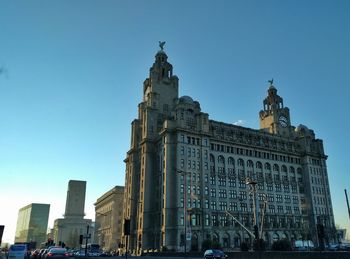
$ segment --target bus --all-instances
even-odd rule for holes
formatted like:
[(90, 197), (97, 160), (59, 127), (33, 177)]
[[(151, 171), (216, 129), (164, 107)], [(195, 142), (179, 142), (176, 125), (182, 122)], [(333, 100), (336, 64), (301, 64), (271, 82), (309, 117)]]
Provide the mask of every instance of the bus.
[(8, 251), (8, 259), (24, 259), (29, 258), (28, 254), (27, 245), (25, 244), (13, 244), (15, 245), (11, 245)]

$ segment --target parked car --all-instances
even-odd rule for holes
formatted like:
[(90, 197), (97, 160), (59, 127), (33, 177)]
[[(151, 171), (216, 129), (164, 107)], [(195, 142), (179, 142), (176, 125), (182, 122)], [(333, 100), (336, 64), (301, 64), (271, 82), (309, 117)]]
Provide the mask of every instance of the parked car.
[(215, 249), (208, 249), (210, 250), (206, 250), (204, 254), (204, 259), (223, 259), (227, 258), (227, 256), (223, 251)]
[(66, 249), (64, 248), (51, 248), (45, 256), (45, 259), (65, 259), (69, 258), (69, 254), (68, 254)]
[(331, 251), (338, 251), (339, 249), (339, 244), (328, 244), (330, 245), (326, 246), (326, 250)]
[(40, 255), (40, 259), (44, 259), (46, 254), (48, 251), (48, 249), (43, 249), (43, 251), (41, 251)]
[(74, 255), (77, 257), (81, 256), (85, 256), (85, 251), (83, 250), (79, 251), (77, 251)]
[(40, 249), (35, 249), (37, 250), (32, 251), (31, 256), (31, 258), (35, 259), (33, 258), (39, 258)]

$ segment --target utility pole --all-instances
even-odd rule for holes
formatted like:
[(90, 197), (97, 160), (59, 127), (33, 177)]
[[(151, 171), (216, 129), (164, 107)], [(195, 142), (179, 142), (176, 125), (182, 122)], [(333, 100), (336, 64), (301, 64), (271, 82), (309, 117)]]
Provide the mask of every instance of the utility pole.
[(348, 190), (344, 189), (346, 198), (347, 205), (349, 217), (350, 220), (350, 211), (348, 198), (347, 191)]
[(88, 256), (87, 251), (88, 247), (87, 243), (88, 245), (89, 233), (89, 227), (91, 226), (87, 225), (87, 230), (85, 240), (85, 256)]
[(256, 188), (257, 182), (248, 178), (247, 177), (246, 184), (250, 186), (251, 186), (251, 188), (253, 196), (253, 205), (254, 223), (254, 228), (255, 238), (258, 242), (259, 238), (259, 229), (258, 214), (258, 210), (257, 197)]

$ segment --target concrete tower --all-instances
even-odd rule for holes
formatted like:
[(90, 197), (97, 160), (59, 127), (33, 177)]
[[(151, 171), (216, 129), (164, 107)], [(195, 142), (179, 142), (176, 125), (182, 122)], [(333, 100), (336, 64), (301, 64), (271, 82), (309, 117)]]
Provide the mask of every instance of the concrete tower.
[(82, 218), (84, 217), (85, 193), (86, 195), (86, 181), (84, 181), (70, 180), (69, 182), (66, 201), (65, 214), (64, 213), (65, 218), (75, 217)]

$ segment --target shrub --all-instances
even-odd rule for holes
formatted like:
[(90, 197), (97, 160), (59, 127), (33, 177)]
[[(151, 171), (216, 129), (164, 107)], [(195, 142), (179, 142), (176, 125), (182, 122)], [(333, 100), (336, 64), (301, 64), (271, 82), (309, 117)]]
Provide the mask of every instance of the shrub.
[(202, 244), (202, 250), (204, 251), (210, 249), (212, 246), (212, 241), (209, 239), (207, 239), (203, 241)]
[(254, 239), (253, 248), (256, 251), (265, 251), (266, 249), (266, 244), (264, 240), (262, 239), (257, 240), (259, 241), (255, 240)]
[(248, 243), (244, 242), (242, 242), (240, 247), (241, 251), (248, 251), (250, 246)]
[(212, 247), (210, 248), (217, 249), (221, 249), (222, 247), (220, 243), (216, 241), (212, 241)]
[(272, 245), (272, 250), (277, 251), (291, 251), (292, 249), (292, 247), (290, 241), (286, 239), (282, 239), (282, 240), (275, 241)]

